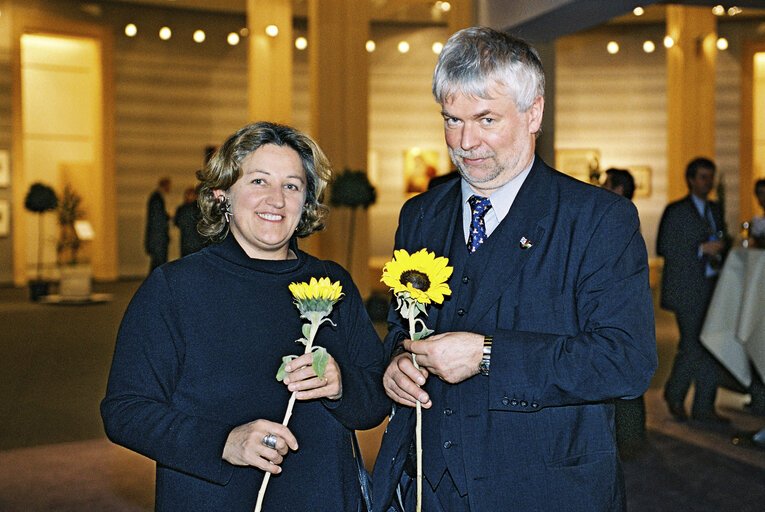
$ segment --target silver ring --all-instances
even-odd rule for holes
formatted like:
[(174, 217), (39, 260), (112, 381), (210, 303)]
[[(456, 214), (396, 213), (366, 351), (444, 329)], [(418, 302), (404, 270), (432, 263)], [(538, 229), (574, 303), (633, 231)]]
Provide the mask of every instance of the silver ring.
[(275, 449), (277, 444), (277, 436), (273, 434), (266, 434), (262, 440), (262, 444), (270, 448)]

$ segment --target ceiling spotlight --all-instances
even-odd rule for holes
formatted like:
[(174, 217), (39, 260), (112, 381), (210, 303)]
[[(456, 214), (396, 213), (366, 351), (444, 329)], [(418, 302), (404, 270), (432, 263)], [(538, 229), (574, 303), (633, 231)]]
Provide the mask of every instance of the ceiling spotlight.
[(725, 13), (725, 7), (719, 4), (712, 8), (712, 13), (716, 16), (723, 16)]
[(729, 46), (728, 40), (724, 37), (720, 37), (719, 39), (718, 37), (716, 44), (717, 48), (721, 51), (727, 50)]
[(246, 27), (239, 29), (239, 35), (242, 37), (247, 37), (249, 34), (249, 29)]
[(436, 55), (440, 54), (443, 48), (443, 44), (440, 42), (434, 42), (431, 48), (432, 48), (433, 53), (438, 54)]
[(408, 42), (406, 41), (401, 41), (400, 43), (399, 41), (397, 48), (399, 52), (403, 54), (408, 52), (410, 50), (410, 46)]
[(366, 51), (370, 53), (375, 51), (376, 47), (376, 43), (372, 40), (369, 40), (365, 43), (365, 47)]
[(297, 37), (295, 41), (295, 47), (299, 50), (305, 50), (307, 47), (307, 39), (304, 37)]
[(272, 37), (276, 37), (278, 35), (279, 31), (278, 27), (275, 25), (269, 25), (265, 28), (265, 32), (268, 36)]
[(172, 37), (172, 32), (170, 28), (166, 26), (165, 26), (160, 29), (159, 34), (160, 39), (164, 40), (168, 40)]
[(124, 30), (125, 34), (129, 37), (133, 37), (137, 35), (137, 27), (135, 24), (131, 23), (127, 25), (126, 25)]
[(665, 36), (663, 40), (663, 44), (666, 48), (670, 48), (674, 46), (674, 40), (671, 36), (667, 35), (668, 36)]
[(206, 38), (205, 32), (202, 30), (196, 30), (193, 34), (193, 40), (198, 43), (203, 43)]
[(644, 8), (640, 6), (638, 6), (633, 9), (633, 14), (636, 16), (642, 16), (645, 12)]
[(607, 45), (606, 48), (608, 53), (613, 55), (614, 54), (618, 53), (619, 49), (619, 47), (618, 43), (614, 41), (610, 41)]
[(236, 32), (232, 32), (228, 34), (227, 39), (227, 43), (232, 46), (236, 46), (240, 41), (240, 36)]
[(450, 11), (451, 7), (451, 6), (450, 2), (446, 1), (438, 1), (434, 4), (436, 8), (442, 10), (440, 11), (446, 12)]
[(653, 41), (647, 40), (643, 43), (643, 48), (644, 52), (649, 53), (651, 53), (655, 51), (655, 45)]
[(734, 16), (739, 14), (743, 12), (741, 8), (737, 6), (733, 6), (729, 8), (727, 12), (729, 16)]

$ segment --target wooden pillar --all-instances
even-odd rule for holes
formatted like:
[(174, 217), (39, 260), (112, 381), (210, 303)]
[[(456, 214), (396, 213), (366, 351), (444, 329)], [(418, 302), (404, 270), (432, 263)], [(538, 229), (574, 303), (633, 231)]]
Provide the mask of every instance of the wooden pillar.
[[(250, 121), (269, 121), (290, 124), (292, 109), (292, 48), (293, 40), (291, 0), (247, 0), (247, 26), (249, 31), (248, 44), (248, 113)], [(278, 28), (278, 34), (272, 37), (266, 34), (266, 27), (273, 25)]]
[(451, 0), (451, 9), (448, 15), (448, 23), (449, 35), (453, 34), (458, 31), (473, 26), (474, 24), (474, 11), (473, 0)]
[[(336, 173), (341, 173), (345, 168), (367, 171), (368, 137), (368, 56), (365, 47), (369, 32), (369, 2), (354, 0), (309, 0), (309, 58), (311, 121), (311, 133), (330, 160)], [(369, 252), (367, 211), (360, 209), (355, 212), (352, 261), (347, 261), (347, 246), (350, 234), (351, 214), (348, 208), (332, 207), (327, 230), (308, 239), (307, 247), (317, 256), (339, 262), (350, 272), (363, 297), (369, 293)]]
[(672, 201), (688, 194), (684, 175), (687, 164), (693, 158), (701, 156), (715, 160), (715, 64), (717, 35), (715, 18), (708, 7), (688, 7), (670, 4), (667, 8), (667, 33), (674, 41), (674, 45), (667, 50), (668, 132), (667, 155), (668, 200)]

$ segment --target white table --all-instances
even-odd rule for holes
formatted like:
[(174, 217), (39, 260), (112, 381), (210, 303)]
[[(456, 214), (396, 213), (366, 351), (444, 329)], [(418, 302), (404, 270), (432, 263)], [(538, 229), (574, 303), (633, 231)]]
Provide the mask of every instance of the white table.
[(765, 249), (741, 248), (730, 251), (721, 273), (709, 307), (701, 334), (701, 341), (737, 379), (741, 384), (747, 387), (752, 383), (751, 362), (761, 377), (765, 381)]

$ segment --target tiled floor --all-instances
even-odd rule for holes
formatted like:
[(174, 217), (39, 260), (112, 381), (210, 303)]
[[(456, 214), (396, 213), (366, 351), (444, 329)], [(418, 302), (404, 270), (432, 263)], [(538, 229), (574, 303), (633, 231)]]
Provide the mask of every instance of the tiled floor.
[[(119, 318), (140, 282), (129, 281), (96, 285), (95, 291), (112, 294), (113, 300), (104, 304), (68, 306), (33, 304), (27, 299), (26, 290), (0, 288), (0, 348), (3, 354), (0, 364), (0, 452), (0, 511), (54, 510), (65, 511), (105, 510), (124, 511), (151, 510), (153, 491), (153, 462), (110, 443), (104, 439), (97, 406), (103, 394)], [(733, 419), (731, 427), (723, 431), (706, 430), (689, 423), (681, 424), (671, 419), (661, 398), (661, 388), (668, 373), (677, 340), (677, 332), (672, 315), (658, 310), (656, 330), (660, 364), (646, 397), (648, 428), (713, 450), (760, 468), (765, 468), (765, 452), (740, 448), (730, 444), (730, 435), (737, 430), (753, 430), (765, 427), (765, 418), (753, 417), (743, 410), (745, 395), (723, 390), (719, 394), (718, 409)]]

